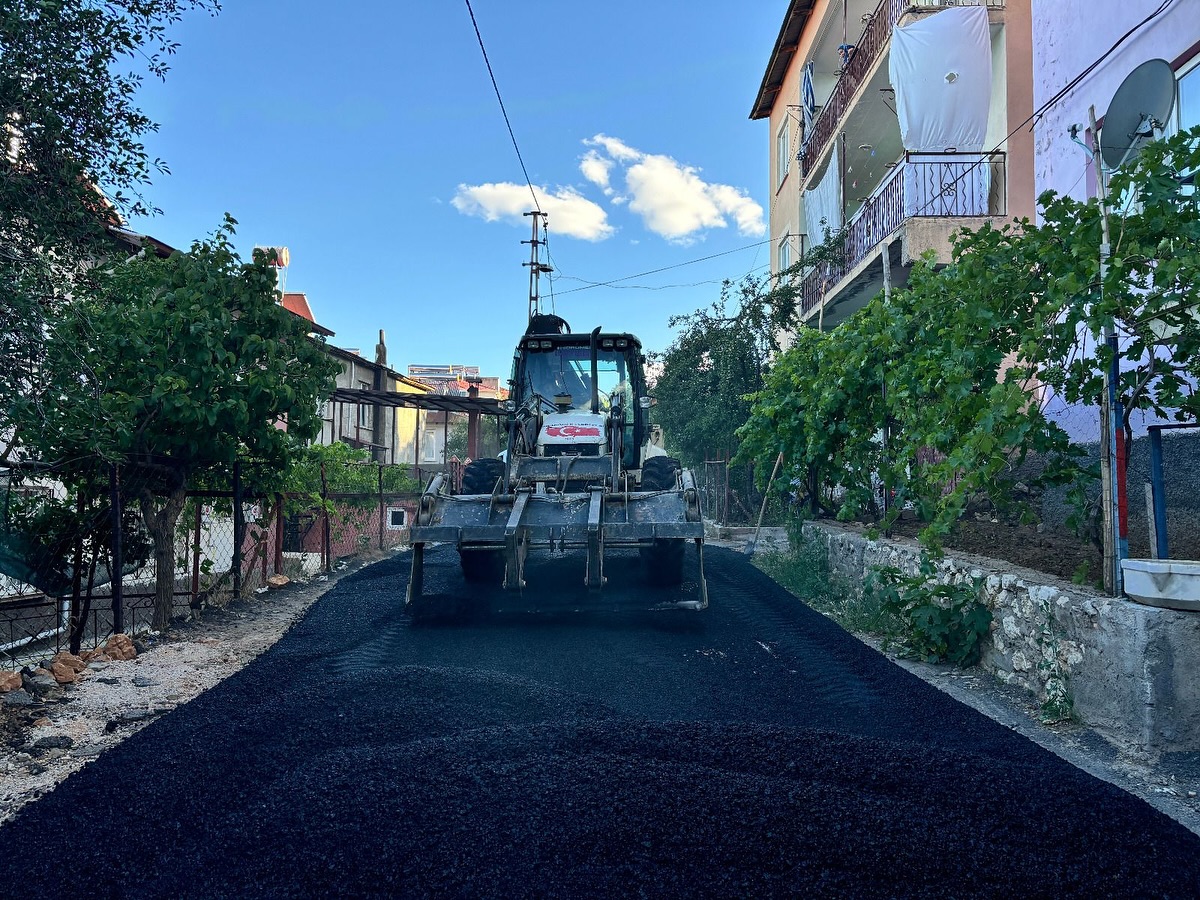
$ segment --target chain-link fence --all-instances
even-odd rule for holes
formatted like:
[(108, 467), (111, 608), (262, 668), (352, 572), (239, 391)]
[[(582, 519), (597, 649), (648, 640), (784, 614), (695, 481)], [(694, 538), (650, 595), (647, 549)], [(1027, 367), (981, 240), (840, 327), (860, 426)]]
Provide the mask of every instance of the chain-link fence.
[(171, 618), (185, 617), (267, 588), (272, 575), (301, 581), (331, 570), (343, 558), (406, 546), (419, 495), (420, 473), (408, 467), (356, 462), (321, 466), (300, 492), (256, 493), (252, 487), (261, 480), (251, 465), (235, 466), (227, 483), (183, 493), (169, 546), (156, 546), (145, 509), (165, 505), (163, 496), (148, 493), (147, 481), (130, 468), (109, 466), (109, 490), (67, 489), (50, 470), (0, 469), (3, 508), (0, 524), (0, 622), (0, 667), (16, 668), (66, 649), (77, 652), (102, 645), (114, 632), (137, 633), (151, 629), (154, 619), (160, 564), (170, 565)]

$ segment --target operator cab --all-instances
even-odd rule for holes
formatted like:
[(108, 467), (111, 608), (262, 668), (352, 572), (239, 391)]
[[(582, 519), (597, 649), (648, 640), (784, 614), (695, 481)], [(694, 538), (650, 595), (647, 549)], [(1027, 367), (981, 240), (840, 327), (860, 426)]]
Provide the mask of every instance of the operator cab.
[[(642, 364), (644, 359), (638, 338), (626, 333), (571, 334), (567, 322), (556, 316), (543, 315), (533, 318), (515, 353), (510, 396), (513, 412), (544, 421), (537, 443), (537, 455), (600, 455), (605, 439), (604, 417), (619, 407), (625, 423), (623, 438), (623, 463), (626, 468), (640, 468), (642, 447), (650, 436), (647, 398), (645, 409), (640, 399), (646, 397)], [(527, 453), (535, 448), (526, 440)], [(595, 346), (595, 366), (593, 371), (593, 341)]]

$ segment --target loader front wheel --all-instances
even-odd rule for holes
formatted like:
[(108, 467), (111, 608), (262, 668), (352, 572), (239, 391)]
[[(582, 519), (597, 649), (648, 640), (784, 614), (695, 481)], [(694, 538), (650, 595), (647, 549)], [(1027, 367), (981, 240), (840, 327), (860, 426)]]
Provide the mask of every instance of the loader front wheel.
[(462, 493), (468, 495), (492, 494), (494, 490), (498, 479), (503, 479), (505, 470), (505, 462), (497, 458), (486, 458), (472, 461), (464, 468), (462, 480)]

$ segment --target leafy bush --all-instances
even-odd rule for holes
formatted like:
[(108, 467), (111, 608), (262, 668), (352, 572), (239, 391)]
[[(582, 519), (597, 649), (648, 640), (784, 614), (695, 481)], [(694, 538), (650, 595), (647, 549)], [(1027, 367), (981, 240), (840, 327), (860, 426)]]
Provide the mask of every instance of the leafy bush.
[(937, 580), (934, 563), (924, 553), (917, 575), (905, 576), (895, 568), (886, 567), (879, 570), (883, 609), (897, 618), (902, 624), (899, 645), (902, 655), (928, 662), (950, 662), (961, 667), (971, 666), (979, 661), (983, 641), (990, 632), (992, 612), (979, 598), (982, 579), (973, 579), (969, 582), (944, 583)]

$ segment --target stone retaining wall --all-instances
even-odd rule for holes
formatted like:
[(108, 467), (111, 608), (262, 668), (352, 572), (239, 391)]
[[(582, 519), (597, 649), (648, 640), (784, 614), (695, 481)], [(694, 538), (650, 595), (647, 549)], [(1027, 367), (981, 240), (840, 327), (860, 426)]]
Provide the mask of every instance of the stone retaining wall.
[[(982, 599), (993, 612), (991, 639), (983, 651), (981, 665), (1003, 681), (1025, 687), (1049, 707), (1068, 705), (1079, 719), (1118, 745), (1141, 754), (1200, 750), (1200, 613), (1166, 610), (1103, 596), (1044, 574), (981, 557), (949, 553), (937, 563), (939, 579), (946, 583), (982, 579)], [(869, 539), (854, 530), (824, 523), (805, 524), (805, 535), (826, 545), (832, 571), (855, 584), (863, 584), (871, 570), (889, 565), (909, 574), (917, 572), (921, 553), (917, 543), (901, 539)]]

